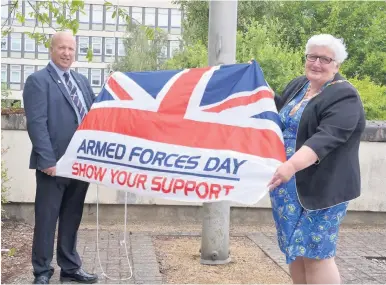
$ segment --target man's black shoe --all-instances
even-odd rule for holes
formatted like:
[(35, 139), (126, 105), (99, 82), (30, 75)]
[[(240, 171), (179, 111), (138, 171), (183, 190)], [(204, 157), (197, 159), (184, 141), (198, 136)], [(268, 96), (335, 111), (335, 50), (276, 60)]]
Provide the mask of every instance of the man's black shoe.
[(33, 282), (33, 284), (49, 284), (49, 278), (47, 276), (43, 275), (39, 276), (35, 277), (35, 278)]
[(60, 281), (63, 282), (68, 282), (73, 281), (75, 282), (89, 284), (96, 283), (98, 279), (98, 276), (95, 274), (90, 274), (86, 272), (81, 268), (74, 272), (76, 273), (70, 274), (66, 273), (62, 271), (60, 273)]

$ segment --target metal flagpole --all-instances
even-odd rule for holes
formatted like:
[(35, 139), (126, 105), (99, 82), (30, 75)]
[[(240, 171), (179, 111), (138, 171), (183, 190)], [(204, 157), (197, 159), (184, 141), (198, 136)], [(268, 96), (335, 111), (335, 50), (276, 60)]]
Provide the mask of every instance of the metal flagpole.
[[(236, 51), (237, 11), (237, 0), (223, 1), (211, 0), (209, 6), (208, 56), (208, 62), (210, 66), (222, 64), (231, 64), (235, 63)], [(224, 201), (225, 202), (204, 203), (203, 208), (203, 220), (201, 250), (201, 264), (225, 264), (230, 262), (229, 241), (230, 202)]]

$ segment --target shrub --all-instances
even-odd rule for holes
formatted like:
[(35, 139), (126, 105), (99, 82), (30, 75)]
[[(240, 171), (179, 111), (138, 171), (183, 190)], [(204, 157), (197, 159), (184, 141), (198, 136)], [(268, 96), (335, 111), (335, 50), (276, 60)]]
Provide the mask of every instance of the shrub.
[(365, 77), (360, 80), (356, 77), (357, 78), (350, 78), (349, 80), (357, 89), (359, 93), (363, 103), (366, 114), (366, 120), (386, 120), (386, 86), (380, 86), (371, 81), (370, 77)]

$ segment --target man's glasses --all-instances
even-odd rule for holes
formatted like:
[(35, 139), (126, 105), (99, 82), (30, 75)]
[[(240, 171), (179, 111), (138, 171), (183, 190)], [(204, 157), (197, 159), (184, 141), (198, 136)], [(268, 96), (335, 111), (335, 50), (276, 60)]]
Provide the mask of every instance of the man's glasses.
[(319, 58), (320, 63), (324, 64), (328, 64), (332, 62), (330, 61), (334, 61), (334, 59), (327, 57), (323, 56), (319, 56), (310, 54), (307, 54), (306, 57), (307, 60), (311, 62), (317, 62), (315, 61)]

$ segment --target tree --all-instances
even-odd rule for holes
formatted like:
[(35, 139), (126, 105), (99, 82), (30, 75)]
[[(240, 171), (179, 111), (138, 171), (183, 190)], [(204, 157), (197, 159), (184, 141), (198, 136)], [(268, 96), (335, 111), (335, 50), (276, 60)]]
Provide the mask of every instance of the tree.
[(186, 46), (184, 50), (176, 53), (171, 59), (167, 60), (163, 66), (164, 69), (182, 69), (187, 68), (204, 67), (208, 65), (208, 56), (207, 47), (200, 42), (198, 42), (193, 45)]
[[(26, 0), (25, 3), (31, 11), (27, 15), (37, 20), (32, 33), (26, 32), (29, 37), (33, 39), (39, 44), (43, 44), (48, 48), (50, 45), (49, 37), (45, 30), (51, 28), (55, 31), (71, 30), (75, 36), (79, 29), (79, 23), (75, 16), (77, 11), (84, 14), (84, 0), (76, 0), (36, 1), (38, 2)], [(21, 10), (23, 0), (12, 0), (5, 4), (1, 4), (2, 8), (8, 5), (9, 19), (2, 22), (2, 37), (11, 32), (15, 20), (22, 24), (24, 24), (26, 20), (24, 15)], [(104, 0), (105, 10), (114, 9), (112, 16), (113, 19), (120, 17), (125, 20), (128, 26), (135, 20), (128, 15), (126, 10), (114, 5), (108, 1)], [(153, 28), (141, 25), (144, 30), (146, 35), (150, 38), (154, 37), (154, 30)], [(56, 20), (57, 27), (50, 25), (50, 12)], [(86, 58), (91, 61), (93, 56), (91, 47), (90, 49), (89, 47)]]
[[(313, 34), (324, 33), (329, 33), (344, 39), (348, 49), (349, 57), (342, 67), (343, 72), (348, 76), (362, 78), (368, 76), (377, 84), (386, 85), (386, 32), (386, 1), (380, 1), (367, 2), (361, 1), (324, 1), (320, 2), (302, 1), (239, 1), (238, 10), (238, 30), (244, 32), (249, 23), (255, 21), (261, 24), (266, 24), (267, 19), (279, 21), (283, 28), (279, 40), (282, 44), (287, 45), (291, 48), (303, 52), (306, 42)], [(174, 1), (181, 5), (186, 19), (183, 24), (185, 33), (184, 40), (188, 44), (200, 41), (207, 45), (209, 7), (208, 2), (194, 1)]]
[[(245, 26), (245, 32), (237, 31), (236, 57), (236, 61), (240, 63), (245, 63), (253, 58), (260, 64), (271, 87), (278, 92), (281, 92), (289, 81), (297, 76), (301, 75), (303, 71), (302, 53), (291, 49), (289, 45), (281, 44), (278, 40), (282, 26), (276, 21), (267, 20), (265, 24), (261, 24), (255, 21), (250, 23)], [(193, 45), (186, 46), (183, 51), (179, 52), (171, 59), (166, 62), (164, 66), (167, 69), (178, 69), (194, 67), (202, 67), (207, 65), (207, 46), (199, 42)]]
[(167, 46), (167, 35), (163, 30), (159, 29), (155, 30), (151, 39), (150, 40), (145, 30), (142, 26), (134, 25), (125, 35), (124, 43), (126, 54), (123, 58), (118, 58), (112, 65), (112, 69), (115, 71), (121, 71), (125, 72), (132, 71), (140, 71), (155, 70), (159, 69), (162, 63), (159, 60), (160, 57), (165, 56), (163, 48)]

